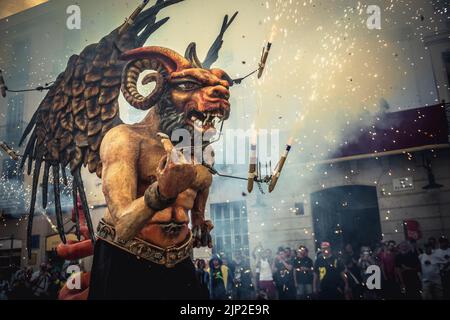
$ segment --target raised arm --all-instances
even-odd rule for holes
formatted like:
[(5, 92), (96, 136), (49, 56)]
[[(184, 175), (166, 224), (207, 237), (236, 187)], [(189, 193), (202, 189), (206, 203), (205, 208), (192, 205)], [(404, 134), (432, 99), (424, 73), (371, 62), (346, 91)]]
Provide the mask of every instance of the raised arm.
[(140, 156), (140, 140), (125, 127), (118, 127), (108, 132), (103, 141), (100, 152), (103, 168), (102, 172), (103, 184), (103, 191), (111, 214), (115, 223), (117, 238), (125, 241), (131, 239), (138, 234), (155, 213), (172, 205), (175, 201), (177, 196), (193, 184), (196, 174), (194, 166), (186, 162), (182, 155), (176, 151), (168, 138), (160, 136), (162, 144), (167, 154), (162, 158), (155, 172), (158, 181), (149, 186), (142, 197), (137, 198), (138, 175), (139, 171), (137, 167)]
[(109, 211), (114, 221), (117, 235), (120, 240), (128, 240), (136, 236), (145, 225), (148, 220), (154, 215), (155, 211), (146, 205), (144, 197), (137, 198), (137, 189), (138, 177), (137, 162), (139, 155), (139, 143), (132, 141), (130, 135), (118, 128), (118, 130), (113, 130), (106, 135), (101, 146), (101, 158), (103, 167), (102, 171), (103, 187), (103, 191)]

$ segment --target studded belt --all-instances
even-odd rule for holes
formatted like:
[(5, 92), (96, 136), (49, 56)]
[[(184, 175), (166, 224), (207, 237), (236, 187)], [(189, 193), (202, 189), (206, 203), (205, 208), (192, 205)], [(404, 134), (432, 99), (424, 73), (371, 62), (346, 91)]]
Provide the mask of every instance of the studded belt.
[(101, 219), (98, 225), (96, 236), (100, 239), (140, 258), (144, 259), (157, 264), (163, 265), (170, 268), (190, 257), (193, 248), (192, 243), (192, 232), (190, 232), (187, 240), (179, 246), (175, 246), (164, 248), (159, 247), (136, 237), (127, 241), (118, 240), (116, 237), (116, 231), (114, 227)]

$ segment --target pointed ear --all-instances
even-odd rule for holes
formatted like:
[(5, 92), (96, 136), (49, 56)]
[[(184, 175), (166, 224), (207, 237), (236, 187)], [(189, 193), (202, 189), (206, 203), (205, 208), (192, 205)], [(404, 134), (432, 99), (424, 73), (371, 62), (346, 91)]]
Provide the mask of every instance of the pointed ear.
[(196, 44), (195, 42), (191, 42), (187, 48), (185, 54), (185, 58), (191, 63), (194, 68), (203, 68), (202, 64), (198, 58), (196, 50)]

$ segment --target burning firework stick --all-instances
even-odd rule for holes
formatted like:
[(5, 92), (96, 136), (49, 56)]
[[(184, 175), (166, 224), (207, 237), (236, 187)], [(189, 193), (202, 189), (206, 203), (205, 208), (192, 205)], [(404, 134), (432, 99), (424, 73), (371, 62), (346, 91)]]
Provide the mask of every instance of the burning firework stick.
[(280, 176), (281, 172), (283, 168), (289, 153), (291, 149), (292, 143), (292, 138), (290, 138), (286, 146), (284, 154), (282, 155), (278, 164), (273, 174), (271, 181), (269, 185), (269, 192), (272, 192), (274, 189)]
[(259, 66), (258, 75), (257, 74), (258, 79), (261, 78), (262, 75), (266, 65), (268, 57), (272, 44), (271, 42), (268, 42), (267, 46), (263, 49), (263, 51), (261, 59)]
[(14, 161), (18, 161), (19, 159), (19, 155), (9, 146), (4, 142), (2, 141), (0, 141), (0, 148), (4, 150)]
[(254, 180), (257, 175), (256, 172), (256, 145), (252, 144), (251, 147), (251, 152), (249, 169), (248, 176), (248, 182), (247, 189), (249, 193), (252, 192), (253, 188)]
[(134, 21), (143, 10), (147, 4), (148, 4), (149, 0), (144, 0), (135, 10), (130, 16), (130, 17), (126, 19), (125, 23), (123, 24), (119, 30), (119, 35), (120, 35), (126, 32), (134, 23)]
[(18, 161), (19, 160), (19, 156), (16, 151), (15, 151), (5, 143), (2, 141), (0, 141), (0, 148), (4, 150), (14, 161)]
[(253, 189), (254, 181), (257, 176), (256, 169), (257, 171), (257, 138), (256, 131), (254, 131), (254, 126), (252, 126), (253, 133), (251, 138), (250, 145), (250, 161), (248, 175), (248, 180), (247, 189), (249, 193), (251, 193)]

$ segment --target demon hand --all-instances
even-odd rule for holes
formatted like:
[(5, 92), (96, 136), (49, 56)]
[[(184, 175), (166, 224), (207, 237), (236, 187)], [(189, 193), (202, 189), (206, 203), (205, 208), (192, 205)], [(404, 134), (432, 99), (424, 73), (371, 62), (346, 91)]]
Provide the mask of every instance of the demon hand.
[(203, 220), (202, 218), (202, 221), (193, 221), (192, 234), (193, 232), (193, 245), (195, 248), (206, 247), (212, 248), (212, 239), (210, 233), (213, 228), (214, 228), (213, 223), (209, 220)]
[(191, 187), (195, 180), (196, 176), (196, 171), (194, 165), (186, 160), (183, 154), (175, 149), (167, 135), (159, 134), (165, 150), (167, 153), (161, 160), (156, 174), (158, 183), (159, 194), (166, 199), (172, 199), (178, 197), (176, 196), (190, 187)]

